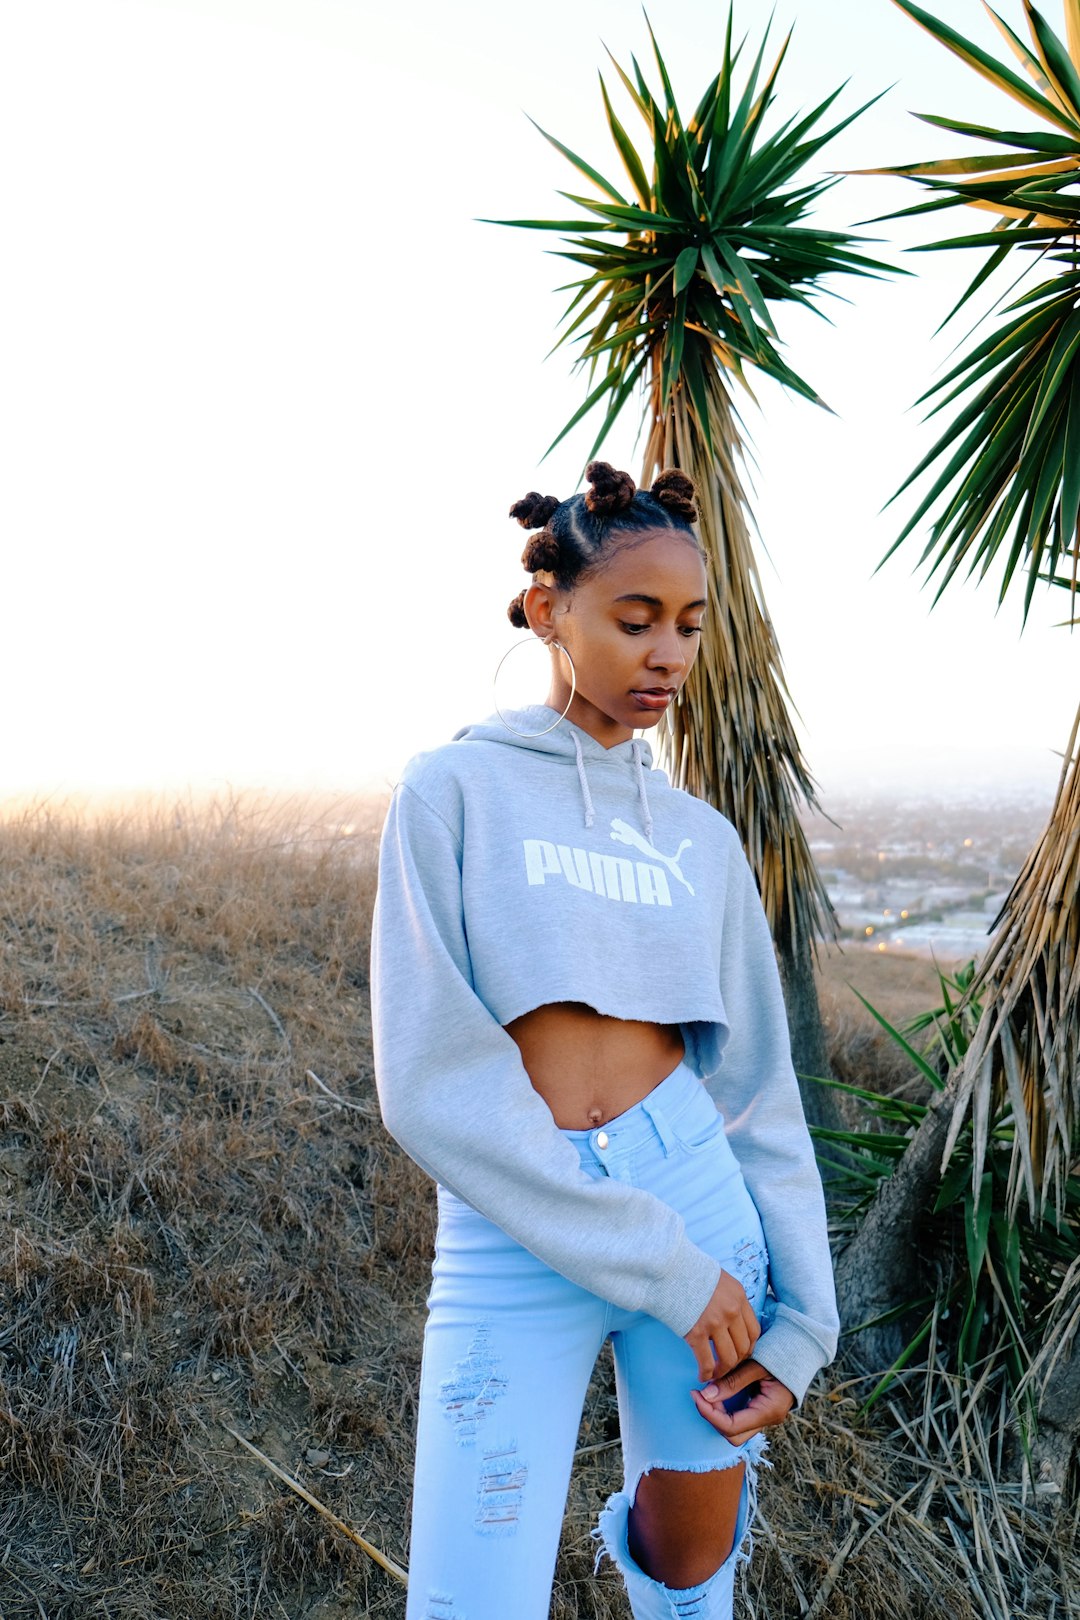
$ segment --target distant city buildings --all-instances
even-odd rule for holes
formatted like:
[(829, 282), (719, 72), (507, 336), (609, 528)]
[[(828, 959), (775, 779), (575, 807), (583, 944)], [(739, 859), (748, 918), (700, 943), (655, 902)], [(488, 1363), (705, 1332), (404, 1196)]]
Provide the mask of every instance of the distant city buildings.
[(932, 955), (943, 963), (959, 963), (980, 955), (1022, 862), (1041, 831), (1049, 807), (1037, 794), (1004, 790), (980, 793), (967, 803), (923, 794), (906, 799), (851, 796), (830, 801), (827, 816), (806, 817), (807, 837), (840, 922), (844, 947)]

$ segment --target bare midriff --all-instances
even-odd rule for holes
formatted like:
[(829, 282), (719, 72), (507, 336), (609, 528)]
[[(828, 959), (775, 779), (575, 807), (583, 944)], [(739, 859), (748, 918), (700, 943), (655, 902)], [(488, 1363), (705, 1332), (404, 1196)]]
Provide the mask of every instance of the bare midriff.
[(545, 1099), (559, 1128), (584, 1130), (606, 1123), (644, 1099), (676, 1066), (684, 1056), (684, 1044), (678, 1025), (619, 1019), (603, 1015), (585, 1003), (561, 1002), (541, 1005), (504, 1026), (520, 1048), (523, 1064), (535, 1089)]

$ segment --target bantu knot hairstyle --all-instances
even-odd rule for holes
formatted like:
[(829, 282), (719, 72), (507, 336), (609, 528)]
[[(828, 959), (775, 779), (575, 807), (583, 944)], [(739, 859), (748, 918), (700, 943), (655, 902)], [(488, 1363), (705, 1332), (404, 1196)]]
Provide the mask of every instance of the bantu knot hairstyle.
[(555, 572), (559, 567), (561, 559), (561, 552), (558, 539), (549, 530), (545, 529), (529, 538), (522, 553), (522, 564), (529, 571), (549, 570)]
[(530, 492), (524, 497), (515, 503), (510, 509), (509, 515), (517, 520), (525, 529), (534, 529), (544, 527), (555, 512), (560, 503), (556, 496), (541, 496), (536, 492)]
[(596, 516), (611, 517), (629, 510), (636, 492), (635, 484), (628, 473), (616, 471), (608, 463), (593, 461), (587, 468), (586, 477), (593, 487), (585, 493), (584, 502), (587, 509)]
[[(693, 482), (678, 469), (667, 469), (656, 478), (649, 491), (637, 490), (631, 476), (602, 461), (592, 461), (585, 471), (589, 489), (564, 501), (531, 492), (511, 506), (509, 515), (525, 528), (540, 531), (529, 536), (522, 555), (522, 564), (530, 573), (549, 572), (558, 586), (566, 590), (610, 553), (621, 537), (657, 529), (670, 529), (685, 533), (697, 545), (691, 526), (697, 517)], [(523, 591), (509, 604), (508, 617), (514, 626), (527, 629)]]
[(679, 470), (673, 468), (662, 472), (652, 484), (650, 493), (671, 512), (681, 517), (688, 523), (696, 522), (695, 488), (689, 477)]

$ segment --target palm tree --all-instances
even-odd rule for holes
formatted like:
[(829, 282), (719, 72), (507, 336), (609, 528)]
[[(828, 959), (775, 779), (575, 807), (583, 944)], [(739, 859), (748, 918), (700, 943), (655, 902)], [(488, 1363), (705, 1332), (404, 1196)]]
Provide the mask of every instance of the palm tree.
[[(977, 336), (950, 371), (923, 396), (937, 412), (956, 407), (947, 426), (897, 494), (932, 469), (932, 482), (887, 555), (915, 534), (928, 515), (931, 529), (920, 558), (938, 578), (935, 600), (962, 569), (981, 580), (999, 570), (998, 601), (1023, 580), (1023, 623), (1039, 581), (1065, 587), (1074, 604), (1080, 544), (1080, 0), (1065, 0), (1066, 44), (1029, 0), (1022, 0), (1031, 45), (990, 11), (1026, 78), (908, 0), (894, 0), (901, 9), (1041, 123), (1024, 132), (986, 128), (942, 116), (926, 122), (991, 146), (990, 152), (869, 172), (902, 176), (929, 193), (908, 215), (969, 207), (997, 217), (990, 228), (927, 243), (926, 249), (984, 249), (988, 255), (947, 320), (964, 308), (995, 270), (1020, 260), (1024, 290), (976, 322)], [(1013, 1117), (1013, 1159), (1007, 1216), (1015, 1220), (1021, 1198), (1037, 1222), (1052, 1204), (1060, 1210), (1077, 1147), (1080, 1094), (1080, 758), (1076, 755), (1080, 715), (1071, 733), (1049, 821), (1001, 909), (967, 999), (980, 998), (984, 1008), (965, 1058), (913, 1139), (898, 1169), (840, 1264), (840, 1284), (849, 1322), (879, 1314), (902, 1299), (910, 1269), (908, 1248), (915, 1223), (968, 1117), (974, 1125), (973, 1189), (977, 1199), (984, 1169), (988, 1122), (1006, 1107)], [(1080, 1406), (1073, 1387), (1080, 1375), (1056, 1340), (1043, 1363), (1071, 1382), (1068, 1402), (1049, 1390), (1043, 1403), (1044, 1447), (1061, 1478), (1080, 1431)], [(1059, 1318), (1066, 1327), (1080, 1303), (1080, 1273), (1061, 1296)]]
[[(801, 178), (826, 143), (858, 113), (821, 134), (813, 131), (840, 91), (810, 112), (763, 133), (788, 40), (763, 78), (765, 39), (738, 93), (734, 78), (743, 47), (733, 48), (729, 13), (722, 63), (689, 121), (682, 119), (656, 39), (649, 30), (662, 92), (655, 98), (635, 58), (630, 76), (612, 57), (615, 71), (647, 130), (647, 147), (639, 153), (616, 114), (602, 76), (601, 89), (609, 127), (630, 188), (617, 186), (551, 136), (541, 132), (591, 184), (594, 194), (559, 193), (584, 212), (585, 218), (497, 222), (561, 233), (568, 240), (560, 254), (581, 267), (555, 348), (571, 340), (583, 343), (576, 364), (589, 372), (588, 397), (557, 436), (556, 444), (597, 404), (606, 408), (589, 460), (633, 395), (644, 393), (647, 435), (642, 482), (647, 485), (661, 468), (679, 466), (693, 478), (699, 494), (700, 532), (712, 566), (705, 644), (662, 741), (673, 780), (719, 807), (739, 828), (781, 956), (797, 1070), (818, 1075), (826, 1070), (810, 946), (821, 936), (836, 937), (835, 915), (798, 820), (798, 803), (817, 804), (788, 709), (789, 695), (751, 544), (751, 515), (740, 471), (745, 451), (731, 390), (754, 367), (817, 404), (819, 396), (783, 359), (770, 305), (792, 300), (809, 307), (824, 278), (838, 271), (863, 275), (887, 268), (853, 251), (854, 237), (805, 223), (814, 205), (835, 180)], [(823, 1087), (809, 1088), (807, 1114), (820, 1121), (826, 1106)]]

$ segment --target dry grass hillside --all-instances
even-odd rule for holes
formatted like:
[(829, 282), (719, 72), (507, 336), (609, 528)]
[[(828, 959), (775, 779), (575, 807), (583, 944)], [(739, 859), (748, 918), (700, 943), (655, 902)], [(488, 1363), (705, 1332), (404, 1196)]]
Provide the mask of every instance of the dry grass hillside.
[[(267, 1466), (266, 1458), (400, 1565), (406, 1563), (408, 1478), (433, 1210), (430, 1186), (381, 1130), (374, 1099), (366, 980), (378, 806), (235, 803), (153, 808), (93, 818), (38, 805), (9, 815), (0, 827), (0, 1610), (2, 1620), (340, 1620), (404, 1615), (403, 1587)], [(945, 1380), (934, 1433), (905, 1432), (902, 1402), (869, 1423), (858, 1414), (867, 1380), (839, 1375), (778, 1434), (762, 1492), (764, 1519), (742, 1612), (768, 1620), (1068, 1615), (1078, 1573), (1073, 1520), (1045, 1500), (1027, 1506), (983, 1457)], [(617, 1419), (607, 1361), (600, 1362), (586, 1406), (552, 1614), (626, 1620), (610, 1568), (593, 1581), (590, 1525), (619, 1474)], [(861, 1066), (889, 1065), (878, 1042), (863, 1032)]]

